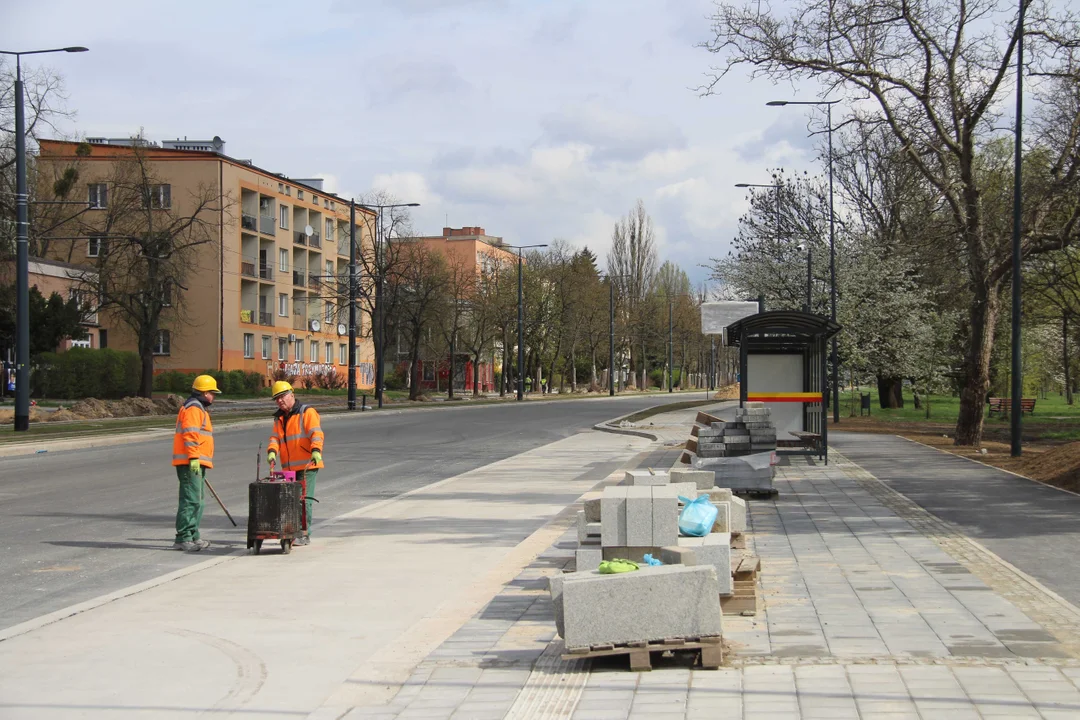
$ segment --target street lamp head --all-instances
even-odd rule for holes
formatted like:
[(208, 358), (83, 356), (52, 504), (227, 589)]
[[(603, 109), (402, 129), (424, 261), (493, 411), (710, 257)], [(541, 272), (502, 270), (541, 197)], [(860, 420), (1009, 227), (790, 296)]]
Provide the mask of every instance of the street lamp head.
[(72, 53), (87, 52), (88, 48), (81, 46), (72, 46), (70, 47), (63, 48), (64, 52)]
[(419, 207), (421, 203), (414, 202), (412, 203), (408, 203), (403, 206), (407, 207)]
[(788, 105), (790, 101), (780, 100), (773, 100), (766, 103), (767, 106), (773, 106), (775, 107)]
[(734, 186), (737, 188), (746, 188), (751, 187), (750, 184), (744, 183), (739, 183)]

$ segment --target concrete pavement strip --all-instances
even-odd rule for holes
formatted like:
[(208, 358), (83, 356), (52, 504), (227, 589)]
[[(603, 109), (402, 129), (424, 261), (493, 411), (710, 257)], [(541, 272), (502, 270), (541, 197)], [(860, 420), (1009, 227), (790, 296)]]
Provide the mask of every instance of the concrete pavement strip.
[(312, 545), (291, 555), (223, 556), (171, 575), (9, 629), (0, 645), (0, 717), (108, 717), (135, 712), (140, 717), (172, 717), (209, 711), (223, 715), (306, 715), (329, 697), (368, 699), (383, 697), (433, 647), (451, 634), (563, 530), (566, 506), (648, 445), (644, 440), (585, 432), (318, 524)]

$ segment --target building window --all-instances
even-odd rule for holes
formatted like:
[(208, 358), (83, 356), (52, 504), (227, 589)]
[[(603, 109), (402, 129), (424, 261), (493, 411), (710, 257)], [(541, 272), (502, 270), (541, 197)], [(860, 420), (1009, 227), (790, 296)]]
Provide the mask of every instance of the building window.
[(333, 201), (331, 201), (329, 205), (330, 210), (333, 211), (336, 209), (336, 203)]
[(333, 231), (334, 221), (331, 219), (326, 219), (325, 224), (325, 241), (328, 243), (333, 241), (333, 237), (334, 233)]
[(288, 222), (289, 210), (288, 206), (281, 205), (280, 208), (280, 217), (279, 224), (280, 228), (284, 229), (288, 229), (289, 225)]
[(171, 339), (169, 330), (159, 330), (156, 344), (153, 348), (153, 355), (170, 355), (170, 343)]
[(339, 365), (348, 365), (348, 346), (345, 344), (339, 344)]
[(294, 362), (304, 362), (304, 341), (297, 339), (294, 345)]
[(284, 192), (284, 184), (282, 183), (278, 183), (278, 192), (283, 194)]
[(87, 256), (95, 258), (100, 257), (105, 253), (105, 241), (103, 237), (99, 236), (90, 236), (88, 239), (87, 252)]
[(287, 361), (287, 340), (284, 338), (278, 338), (278, 360), (282, 362)]
[(288, 305), (289, 299), (288, 295), (284, 293), (280, 293), (278, 296), (278, 315), (281, 317), (288, 317)]
[(328, 282), (333, 278), (335, 274), (333, 261), (325, 261), (325, 270), (326, 278)]
[(334, 305), (330, 302), (324, 302), (324, 322), (327, 326), (324, 331), (330, 332), (329, 324), (333, 323), (334, 313)]
[(108, 196), (107, 185), (104, 183), (88, 184), (88, 204), (91, 209), (103, 209), (108, 207)]
[(249, 359), (254, 358), (254, 334), (245, 333), (243, 336), (243, 343), (244, 357)]
[(332, 364), (333, 360), (333, 342), (326, 342), (324, 347), (325, 353), (325, 364)]
[(291, 186), (286, 185), (284, 189), (284, 194), (287, 196), (291, 196)]
[(162, 290), (161, 297), (162, 307), (172, 307), (172, 289), (171, 282), (165, 281), (162, 286)]
[(304, 194), (303, 190), (299, 189), (298, 188), (297, 195), (297, 200), (303, 200), (304, 198)]
[(99, 329), (99, 348), (104, 349), (108, 347), (108, 338), (107, 329)]
[(166, 209), (171, 208), (171, 185), (167, 184), (156, 184), (147, 186), (144, 191), (144, 207), (149, 207), (155, 209)]
[(281, 273), (287, 273), (289, 266), (289, 253), (287, 249), (279, 249), (279, 269)]
[(311, 363), (319, 363), (319, 343), (313, 339), (310, 343)]
[(271, 356), (271, 338), (268, 336), (263, 336), (261, 344), (261, 356), (263, 360), (269, 360)]

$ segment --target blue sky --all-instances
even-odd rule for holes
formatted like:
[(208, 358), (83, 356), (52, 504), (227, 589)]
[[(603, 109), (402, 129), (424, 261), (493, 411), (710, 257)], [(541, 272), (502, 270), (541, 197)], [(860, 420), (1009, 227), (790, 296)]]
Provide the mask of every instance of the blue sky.
[(513, 243), (536, 243), (561, 238), (606, 256), (612, 224), (642, 197), (656, 225), (661, 259), (677, 261), (696, 280), (704, 280), (709, 257), (726, 253), (747, 197), (735, 182), (767, 182), (767, 168), (817, 169), (802, 110), (766, 108), (769, 98), (814, 98), (811, 90), (733, 75), (719, 85), (720, 95), (701, 99), (695, 91), (715, 58), (694, 45), (707, 39), (712, 3), (706, 0), (320, 0), (304, 2), (188, 2), (182, 5), (113, 0), (105, 3), (0, 0), (5, 21), (0, 28), (0, 46), (7, 50), (85, 44), (91, 53), (40, 58), (65, 76), (70, 106), (79, 117), (64, 129), (68, 134), (126, 136), (142, 130), (151, 139), (223, 137), (227, 153), (293, 177), (325, 176), (328, 189), (350, 196), (379, 186), (422, 206), (414, 214), (418, 231), (436, 233), (444, 226), (479, 225)]

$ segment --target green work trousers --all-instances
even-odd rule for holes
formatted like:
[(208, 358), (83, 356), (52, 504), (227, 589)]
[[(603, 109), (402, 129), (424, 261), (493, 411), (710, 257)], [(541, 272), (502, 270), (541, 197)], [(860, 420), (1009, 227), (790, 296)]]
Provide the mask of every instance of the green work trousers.
[[(315, 492), (315, 488), (318, 470), (312, 469), (297, 472), (297, 480), (304, 479), (306, 483), (305, 493), (307, 497), (312, 498), (316, 497)], [(310, 537), (313, 518), (313, 509), (314, 501), (309, 498), (306, 502), (307, 533)]]
[(200, 526), (205, 506), (204, 497), (204, 478), (206, 469), (201, 467), (198, 473), (192, 472), (189, 465), (175, 466), (179, 483), (179, 495), (176, 519), (176, 542), (188, 542), (200, 539)]

